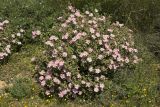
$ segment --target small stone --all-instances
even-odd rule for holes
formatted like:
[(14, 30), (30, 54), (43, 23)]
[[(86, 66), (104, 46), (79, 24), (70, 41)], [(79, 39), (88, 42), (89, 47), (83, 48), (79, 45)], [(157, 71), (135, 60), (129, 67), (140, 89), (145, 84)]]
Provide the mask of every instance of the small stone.
[(0, 80), (0, 90), (6, 88), (7, 86), (6, 82)]

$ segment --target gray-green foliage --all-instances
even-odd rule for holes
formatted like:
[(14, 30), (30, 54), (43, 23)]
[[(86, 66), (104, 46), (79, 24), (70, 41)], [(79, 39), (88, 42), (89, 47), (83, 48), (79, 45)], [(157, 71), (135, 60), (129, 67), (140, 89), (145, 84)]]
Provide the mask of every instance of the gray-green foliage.
[(13, 86), (10, 87), (8, 91), (9, 91), (10, 94), (14, 97), (18, 99), (21, 99), (25, 97), (28, 97), (32, 95), (32, 85), (31, 80), (24, 78), (18, 78), (13, 82)]

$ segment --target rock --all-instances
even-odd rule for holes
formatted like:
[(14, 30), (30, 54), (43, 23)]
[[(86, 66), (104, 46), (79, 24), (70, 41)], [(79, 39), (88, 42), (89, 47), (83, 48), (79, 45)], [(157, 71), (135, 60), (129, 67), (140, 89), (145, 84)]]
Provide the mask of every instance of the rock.
[(0, 90), (6, 88), (7, 86), (6, 82), (0, 80)]

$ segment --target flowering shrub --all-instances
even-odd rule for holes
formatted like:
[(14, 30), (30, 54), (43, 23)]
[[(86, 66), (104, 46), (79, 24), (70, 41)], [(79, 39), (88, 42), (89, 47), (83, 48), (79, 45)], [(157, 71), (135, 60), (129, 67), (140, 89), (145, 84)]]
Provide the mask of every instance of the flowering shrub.
[(118, 22), (111, 24), (109, 18), (99, 15), (96, 8), (93, 13), (86, 11), (83, 13), (71, 6), (68, 7), (69, 12), (65, 12), (63, 17), (58, 17), (59, 25), (54, 28), (58, 31), (53, 33), (57, 34), (52, 36), (44, 43), (47, 45), (47, 49), (45, 53), (47, 59), (38, 64), (36, 68), (39, 72), (38, 76), (38, 80), (41, 85), (44, 89), (46, 95), (56, 94), (61, 98), (74, 98), (78, 96), (90, 96), (98, 94), (104, 91), (105, 86), (105, 82), (107, 78), (107, 72), (114, 72), (127, 65), (132, 65), (138, 63), (139, 60), (137, 56), (137, 50), (134, 45), (134, 39), (132, 33), (132, 31)]
[(12, 53), (12, 49), (13, 51), (15, 47), (18, 46), (22, 45), (22, 41), (21, 43), (23, 36), (23, 35), (25, 31), (22, 29), (20, 29), (17, 33), (9, 34), (9, 31), (7, 29), (7, 25), (9, 22), (10, 21), (6, 20), (2, 22), (0, 22), (0, 62), (4, 61), (4, 59)]
[(32, 39), (35, 39), (36, 37), (41, 35), (41, 31), (37, 30), (36, 31), (32, 31)]

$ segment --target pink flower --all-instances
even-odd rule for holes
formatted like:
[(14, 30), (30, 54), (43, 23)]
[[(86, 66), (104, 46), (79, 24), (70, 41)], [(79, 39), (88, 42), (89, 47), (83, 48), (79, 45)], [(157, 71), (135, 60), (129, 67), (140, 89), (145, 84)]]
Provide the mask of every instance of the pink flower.
[(92, 62), (92, 58), (90, 57), (88, 57), (87, 60), (88, 62)]
[(45, 73), (45, 71), (43, 70), (39, 72), (40, 75), (44, 75)]
[(69, 36), (67, 32), (63, 37), (62, 35), (62, 39), (67, 40)]
[(21, 36), (21, 33), (19, 33), (15, 34), (19, 37)]
[(96, 33), (96, 36), (99, 37), (100, 37), (100, 33)]
[(0, 59), (5, 59), (3, 58), (9, 54), (1, 52), (0, 52)]
[(4, 28), (0, 26), (0, 30), (4, 30)]
[(83, 57), (87, 57), (88, 56), (88, 52), (85, 51), (79, 54), (81, 55), (78, 55), (82, 58)]
[(88, 48), (89, 53), (93, 52), (93, 49), (92, 48)]
[(52, 80), (57, 84), (60, 84), (62, 82), (57, 78), (56, 77)]
[(86, 42), (86, 44), (90, 44), (91, 41), (90, 40), (86, 40), (85, 44)]
[(59, 17), (56, 19), (60, 20), (64, 17)]
[(79, 90), (78, 95), (82, 95), (82, 91), (80, 91)]
[(98, 40), (99, 45), (100, 45), (104, 44), (102, 42), (102, 40)]
[(60, 78), (63, 79), (65, 79), (66, 78), (64, 74), (60, 74)]
[(96, 39), (96, 36), (94, 35), (91, 36), (93, 37), (91, 38)]
[(60, 61), (59, 64), (60, 67), (64, 66), (64, 61)]
[(89, 11), (86, 11), (85, 14), (88, 14), (86, 15), (90, 14)]
[(77, 84), (73, 86), (76, 88), (74, 89), (79, 89), (80, 86)]
[(65, 95), (61, 92), (58, 94), (60, 98), (61, 98)]
[(5, 24), (8, 24), (9, 22), (10, 21), (6, 20), (2, 22)]
[(70, 6), (68, 6), (68, 8), (71, 12), (75, 12), (75, 11), (74, 7)]
[(58, 94), (60, 98), (64, 97), (64, 95), (66, 95), (68, 91), (66, 90), (64, 90), (62, 91)]
[(32, 31), (32, 35), (35, 36), (36, 35), (36, 31)]
[(94, 87), (94, 92), (99, 92), (99, 88), (98, 87)]
[(34, 58), (33, 56), (31, 59), (31, 62), (35, 62), (36, 60), (35, 56)]
[(89, 20), (88, 23), (91, 24), (92, 24), (92, 20)]
[(44, 78), (44, 76), (40, 76), (39, 79), (41, 82)]
[(109, 69), (113, 69), (113, 66), (111, 64), (107, 67), (109, 67)]
[(76, 55), (72, 55), (72, 58), (75, 59), (77, 58)]
[(94, 10), (97, 14), (98, 10), (97, 9)]
[(91, 87), (91, 83), (87, 82), (86, 85), (86, 87)]
[(137, 49), (133, 49), (135, 50), (133, 51), (137, 53), (139, 51)]
[(42, 82), (41, 80), (41, 85), (44, 86), (46, 85), (46, 81), (44, 79)]
[(134, 49), (132, 48), (128, 48), (129, 53), (130, 52), (134, 51)]
[(54, 41), (58, 40), (58, 37), (57, 37), (53, 35), (48, 39), (52, 41), (52, 40), (56, 40)]
[(104, 51), (105, 49), (104, 48), (100, 48), (100, 51)]
[(63, 57), (67, 57), (67, 52), (63, 52), (62, 55)]
[(82, 16), (81, 15), (79, 11), (76, 11), (75, 15), (78, 17)]
[(1, 23), (0, 21), (0, 27), (3, 27), (4, 23)]
[(85, 84), (87, 83), (83, 80), (82, 79), (81, 84)]
[(129, 58), (127, 56), (125, 59), (126, 64), (127, 63), (129, 63)]
[(95, 69), (95, 73), (98, 74), (102, 71), (99, 69)]
[(90, 31), (92, 34), (95, 33), (95, 29), (91, 28), (90, 27)]
[(102, 82), (99, 87), (102, 89), (104, 88), (104, 84)]
[(33, 39), (40, 35), (41, 35), (41, 31), (37, 30), (38, 31), (32, 31), (32, 37)]
[(58, 66), (54, 61), (51, 61), (48, 63), (48, 67), (51, 67), (56, 68)]
[(101, 59), (99, 60), (103, 59), (103, 55), (98, 55), (98, 59)]
[(60, 26), (65, 27), (67, 27), (67, 25), (68, 24), (64, 23)]
[(79, 75), (78, 73), (77, 78), (80, 79), (81, 77), (80, 73)]
[(47, 96), (51, 94), (49, 90), (48, 89), (45, 93)]
[(70, 77), (71, 76), (71, 72), (67, 72), (66, 75), (66, 76)]
[(90, 13), (89, 16), (92, 17), (93, 17), (93, 13)]
[(92, 66), (90, 68), (89, 66), (89, 71), (92, 72), (94, 70)]
[(113, 31), (113, 29), (108, 29), (107, 31), (112, 33)]
[(50, 46), (53, 47), (54, 45), (51, 41), (47, 41), (46, 43), (45, 41), (45, 44)]
[(109, 35), (113, 38), (116, 36), (113, 34)]
[(51, 75), (46, 75), (45, 78), (46, 80), (50, 80), (52, 78)]

